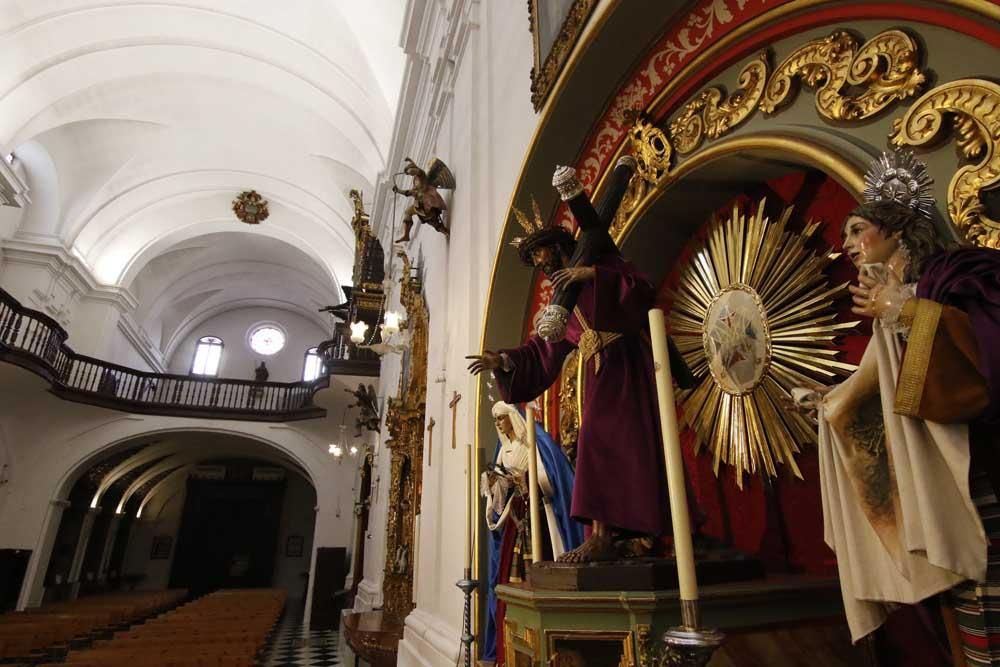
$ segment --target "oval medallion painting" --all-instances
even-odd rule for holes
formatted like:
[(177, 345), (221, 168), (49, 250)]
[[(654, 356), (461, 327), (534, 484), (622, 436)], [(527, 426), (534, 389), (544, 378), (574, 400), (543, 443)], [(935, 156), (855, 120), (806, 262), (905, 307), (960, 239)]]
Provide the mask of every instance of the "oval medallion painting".
[(735, 395), (741, 395), (750, 391), (759, 383), (768, 367), (770, 359), (770, 345), (766, 314), (755, 291), (745, 285), (735, 284), (722, 291), (708, 310), (705, 318), (703, 332), (703, 345), (711, 374), (723, 391)]
[(722, 463), (734, 466), (737, 484), (741, 486), (744, 473), (777, 476), (777, 465), (787, 464), (794, 475), (801, 476), (795, 458), (802, 444), (816, 441), (815, 425), (804, 415), (784, 408), (793, 387), (830, 383), (854, 370), (854, 366), (838, 359), (839, 351), (831, 344), (841, 333), (854, 328), (859, 322), (838, 322), (834, 301), (847, 293), (847, 284), (830, 285), (823, 270), (838, 257), (815, 238), (820, 222), (789, 226), (792, 207), (785, 207), (779, 218), (772, 222), (765, 213), (766, 200), (760, 200), (755, 211), (734, 206), (731, 215), (710, 220), (703, 239), (691, 245), (691, 260), (680, 274), (671, 309), (671, 330), (678, 348), (700, 383), (681, 394), (681, 414), (695, 434), (695, 452), (707, 447), (717, 474)]

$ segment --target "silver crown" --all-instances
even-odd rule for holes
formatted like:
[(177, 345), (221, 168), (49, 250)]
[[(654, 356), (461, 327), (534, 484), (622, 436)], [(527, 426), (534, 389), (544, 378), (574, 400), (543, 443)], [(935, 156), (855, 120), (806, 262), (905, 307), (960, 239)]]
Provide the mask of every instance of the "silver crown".
[(571, 167), (565, 166), (557, 166), (552, 178), (552, 184), (558, 191), (562, 200), (567, 201), (577, 196), (583, 192), (583, 185), (576, 176), (576, 170)]
[(884, 151), (872, 164), (865, 176), (864, 201), (870, 203), (892, 201), (905, 206), (927, 217), (931, 217), (935, 202), (932, 192), (933, 181), (924, 163), (916, 159), (911, 151), (897, 151), (889, 153)]

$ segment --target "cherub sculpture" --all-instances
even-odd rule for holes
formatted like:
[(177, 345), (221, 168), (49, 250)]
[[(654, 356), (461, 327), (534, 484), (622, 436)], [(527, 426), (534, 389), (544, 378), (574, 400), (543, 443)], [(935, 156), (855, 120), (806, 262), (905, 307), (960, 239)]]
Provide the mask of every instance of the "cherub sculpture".
[(360, 437), (365, 430), (380, 432), (380, 417), (378, 412), (377, 399), (373, 385), (366, 385), (359, 383), (358, 388), (354, 390), (345, 389), (344, 391), (354, 396), (355, 402), (347, 407), (351, 408), (355, 407), (359, 408), (359, 414), (355, 421), (356, 431), (355, 437)]
[(426, 223), (447, 237), (450, 232), (443, 219), (443, 213), (447, 207), (437, 188), (454, 189), (456, 184), (454, 177), (445, 163), (437, 158), (433, 158), (428, 164), (426, 171), (415, 164), (412, 159), (406, 158), (403, 173), (412, 177), (412, 187), (404, 191), (393, 185), (393, 192), (413, 198), (411, 204), (405, 209), (402, 220), (404, 227), (403, 236), (394, 242), (401, 243), (409, 241), (414, 214), (421, 223)]

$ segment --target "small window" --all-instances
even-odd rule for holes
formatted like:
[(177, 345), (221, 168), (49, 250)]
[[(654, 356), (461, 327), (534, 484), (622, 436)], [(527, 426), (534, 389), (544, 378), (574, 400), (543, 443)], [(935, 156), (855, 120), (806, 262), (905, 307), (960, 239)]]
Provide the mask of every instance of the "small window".
[(318, 355), (317, 348), (313, 347), (306, 352), (304, 365), (303, 376), (303, 381), (311, 381), (317, 379), (323, 372), (323, 365), (321, 357)]
[(273, 325), (262, 325), (252, 330), (249, 336), (249, 345), (254, 352), (267, 356), (270, 356), (280, 351), (285, 345), (285, 333)]
[(191, 371), (192, 374), (213, 376), (217, 375), (223, 347), (223, 342), (221, 338), (210, 336), (200, 338), (197, 344)]

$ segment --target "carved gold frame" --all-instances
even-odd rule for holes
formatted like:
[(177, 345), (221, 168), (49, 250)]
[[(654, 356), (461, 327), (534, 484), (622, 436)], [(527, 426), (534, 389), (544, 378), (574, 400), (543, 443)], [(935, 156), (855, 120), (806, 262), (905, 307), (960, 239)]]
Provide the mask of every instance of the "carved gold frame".
[[(414, 567), (416, 560), (415, 523), (421, 504), (428, 347), (429, 313), (418, 279), (413, 279), (410, 260), (405, 253), (399, 252), (403, 267), (401, 280), (400, 301), (407, 314), (407, 327), (411, 330), (410, 366), (409, 373), (401, 373), (398, 398), (389, 400), (386, 415), (387, 438), (384, 444), (390, 452), (390, 481), (386, 525), (386, 548), (383, 585), (384, 609), (387, 616), (401, 622), (414, 607), (413, 594)], [(397, 553), (404, 548), (407, 562), (402, 572), (397, 565)]]
[(617, 667), (638, 667), (634, 635), (632, 631), (567, 630), (553, 629), (546, 629), (544, 633), (549, 664), (555, 664), (556, 650), (556, 642), (560, 640), (609, 641), (621, 641), (621, 659)]
[(580, 37), (589, 18), (598, 4), (597, 0), (574, 0), (570, 9), (549, 52), (542, 61), (540, 42), (540, 34), (538, 4), (541, 0), (528, 0), (530, 28), (532, 34), (534, 62), (531, 74), (531, 101), (536, 112), (541, 110), (551, 90), (567, 62), (569, 56)]
[(518, 633), (519, 623), (505, 617), (503, 632), (505, 652), (509, 664), (517, 664), (512, 657), (518, 654), (528, 656), (532, 665), (540, 665), (540, 660), (538, 653), (539, 645), (537, 631), (530, 627), (524, 627), (523, 633)]

